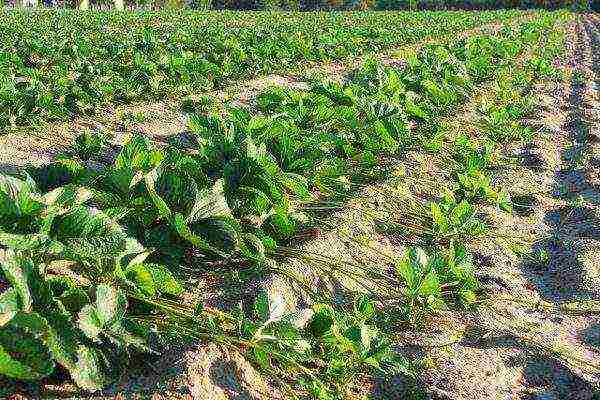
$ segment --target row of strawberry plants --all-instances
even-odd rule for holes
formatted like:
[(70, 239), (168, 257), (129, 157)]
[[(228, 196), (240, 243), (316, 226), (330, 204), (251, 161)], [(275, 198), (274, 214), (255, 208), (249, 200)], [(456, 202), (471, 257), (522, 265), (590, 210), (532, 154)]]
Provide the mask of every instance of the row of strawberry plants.
[(59, 119), (77, 114), (93, 112), (99, 105), (109, 102), (188, 94), (215, 88), (229, 80), (277, 71), (294, 71), (303, 63), (346, 59), (369, 51), (379, 51), (403, 44), (410, 44), (429, 36), (435, 37), (476, 27), (491, 21), (507, 19), (519, 15), (518, 11), (485, 12), (476, 14), (437, 12), (415, 13), (237, 13), (230, 12), (92, 13), (63, 11), (1, 11), (0, 21), (0, 128), (28, 124), (40, 119)]
[[(382, 230), (401, 235), (409, 241), (417, 241), (423, 249), (450, 248), (450, 254), (461, 255), (453, 258), (461, 268), (441, 268), (414, 253), (419, 248), (411, 248), (412, 265), (404, 268), (410, 272), (403, 275), (409, 297), (413, 302), (407, 312), (414, 318), (445, 306), (443, 288), (448, 284), (453, 286), (453, 294), (464, 304), (476, 304), (484, 299), (476, 300), (479, 285), (473, 274), (473, 265), (464, 249), (483, 243), (502, 243), (511, 237), (499, 232), (503, 229), (481, 219), (481, 215), (491, 212), (489, 206), (496, 206), (497, 212), (513, 213), (513, 208), (522, 210), (524, 206), (514, 202), (509, 193), (510, 188), (500, 186), (494, 182), (494, 174), (500, 169), (510, 167), (515, 161), (510, 149), (519, 143), (524, 144), (534, 139), (536, 132), (522, 122), (536, 110), (535, 85), (548, 80), (560, 79), (560, 71), (555, 68), (554, 61), (564, 53), (565, 32), (560, 26), (555, 30), (543, 32), (532, 30), (524, 34), (535, 36), (534, 42), (538, 45), (509, 65), (502, 65), (495, 71), (493, 81), (478, 90), (477, 95), (469, 104), (476, 112), (467, 112), (467, 119), (449, 117), (439, 118), (430, 130), (430, 134), (421, 136), (420, 147), (439, 163), (444, 165), (446, 179), (422, 183), (438, 194), (437, 198), (428, 201), (400, 198), (400, 208), (390, 204), (383, 211), (390, 216)], [(456, 248), (456, 243), (465, 243), (465, 247)], [(481, 206), (488, 206), (483, 214)]]
[[(271, 89), (257, 97), (259, 112), (233, 108), (225, 115), (197, 115), (189, 122), (197, 141), (194, 150), (171, 147), (158, 150), (140, 135), (128, 140), (113, 164), (99, 170), (88, 169), (75, 159), (63, 158), (50, 167), (20, 178), (4, 176), (0, 182), (2, 222), (0, 240), (5, 248), (1, 282), (8, 284), (0, 295), (0, 373), (16, 379), (38, 379), (51, 373), (56, 363), (64, 367), (79, 386), (94, 391), (107, 383), (102, 367), (116, 361), (124, 349), (148, 350), (148, 335), (167, 325), (180, 334), (245, 348), (256, 363), (266, 370), (294, 369), (304, 378), (304, 387), (314, 393), (341, 389), (350, 376), (371, 367), (402, 368), (401, 362), (376, 332), (374, 306), (369, 300), (358, 300), (351, 315), (340, 316), (331, 306), (316, 305), (306, 325), (299, 325), (294, 316), (272, 318), (264, 299), (257, 301), (254, 317), (224, 313), (207, 308), (182, 305), (177, 299), (185, 287), (175, 278), (180, 266), (203, 269), (217, 262), (240, 266), (260, 266), (282, 244), (290, 242), (301, 229), (306, 218), (302, 205), (347, 190), (349, 170), (372, 171), (383, 159), (395, 156), (422, 141), (422, 129), (437, 121), (438, 115), (451, 113), (478, 85), (514, 63), (519, 56), (540, 43), (540, 38), (554, 27), (556, 15), (548, 14), (514, 28), (507, 25), (497, 36), (478, 35), (448, 46), (428, 46), (408, 58), (405, 66), (384, 69), (374, 60), (368, 60), (345, 84), (321, 83), (306, 91)], [(395, 291), (408, 287), (414, 302), (422, 297), (424, 288), (438, 290), (444, 279), (458, 281), (466, 301), (473, 284), (464, 247), (452, 244), (447, 248), (437, 248), (428, 259), (422, 250), (412, 250), (398, 264)]]

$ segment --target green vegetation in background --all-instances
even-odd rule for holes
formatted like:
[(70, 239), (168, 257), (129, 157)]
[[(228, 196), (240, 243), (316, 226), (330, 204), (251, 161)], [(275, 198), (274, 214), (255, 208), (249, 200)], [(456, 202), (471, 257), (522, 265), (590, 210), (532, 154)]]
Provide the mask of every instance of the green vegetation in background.
[(311, 13), (187, 12), (100, 13), (63, 11), (4, 11), (0, 13), (0, 128), (29, 124), (41, 120), (64, 119), (76, 114), (93, 113), (101, 104), (190, 94), (221, 87), (228, 81), (277, 71), (286, 72), (298, 70), (309, 63), (348, 59), (367, 52), (378, 52), (400, 45), (411, 44), (430, 36), (437, 37), (473, 28), (492, 21), (505, 20), (521, 14), (517, 11), (470, 13), (428, 12), (422, 13), (399, 12)]
[(374, 8), (380, 10), (446, 10), (450, 9), (463, 10), (482, 10), (505, 9), (517, 8), (526, 9), (556, 9), (565, 8), (577, 10), (587, 8), (588, 0), (375, 0)]

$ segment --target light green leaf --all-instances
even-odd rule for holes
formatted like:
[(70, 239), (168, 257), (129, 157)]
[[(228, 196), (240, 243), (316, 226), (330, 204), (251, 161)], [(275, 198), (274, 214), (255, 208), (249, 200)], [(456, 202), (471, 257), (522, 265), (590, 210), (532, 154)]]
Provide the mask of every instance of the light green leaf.
[(143, 264), (138, 263), (128, 267), (126, 272), (129, 279), (133, 281), (141, 292), (148, 296), (153, 297), (156, 295), (156, 288), (153, 276), (148, 268)]
[(266, 370), (269, 369), (270, 365), (270, 361), (269, 357), (268, 352), (265, 348), (259, 345), (255, 345), (252, 350), (254, 357), (256, 361), (259, 365), (262, 368)]
[(37, 249), (41, 247), (48, 242), (49, 238), (45, 235), (37, 234), (13, 234), (0, 231), (0, 245), (4, 246), (16, 251), (25, 251)]
[(10, 322), (20, 309), (19, 304), (18, 293), (15, 288), (10, 288), (0, 294), (0, 328)]
[(441, 293), (441, 289), (438, 277), (435, 271), (431, 270), (425, 277), (421, 283), (419, 290), (419, 294), (423, 296), (428, 296), (432, 295), (438, 297)]
[(417, 283), (417, 271), (414, 269), (411, 255), (412, 249), (406, 249), (404, 256), (396, 262), (395, 268), (398, 275), (403, 278), (407, 285), (410, 290), (415, 287)]
[(92, 340), (98, 340), (99, 336), (102, 331), (102, 323), (99, 318), (96, 309), (93, 305), (86, 305), (78, 314), (78, 325), (82, 332)]
[(360, 295), (356, 300), (355, 305), (355, 309), (361, 316), (367, 320), (373, 317), (376, 313), (375, 304), (365, 295)]
[(75, 367), (71, 372), (71, 376), (78, 386), (86, 390), (95, 391), (102, 389), (106, 385), (107, 380), (102, 370), (100, 357), (96, 350), (80, 345), (77, 351), (77, 363)]
[(18, 257), (13, 254), (7, 254), (5, 260), (1, 265), (6, 277), (16, 291), (20, 302), (20, 309), (27, 313), (32, 310), (33, 299), (30, 290), (29, 281), (34, 267), (31, 262), (22, 258)]
[(434, 223), (438, 230), (442, 233), (446, 233), (448, 229), (448, 226), (446, 218), (443, 213), (439, 204), (433, 202), (430, 204), (431, 214)]
[(473, 208), (467, 201), (463, 200), (451, 211), (450, 217), (455, 225), (460, 225), (466, 222), (473, 213)]
[(156, 264), (145, 264), (146, 267), (151, 274), (157, 289), (162, 293), (177, 296), (184, 292), (184, 288), (177, 280), (169, 270), (164, 266)]
[(149, 170), (157, 165), (162, 159), (164, 157), (162, 153), (153, 149), (148, 139), (141, 135), (136, 134), (127, 141), (115, 161), (115, 165), (117, 169), (128, 169), (149, 171)]
[(310, 198), (311, 194), (308, 188), (308, 182), (306, 178), (300, 175), (291, 173), (284, 173), (280, 175), (280, 180), (283, 186), (291, 192), (292, 194), (300, 199), (305, 200)]
[(106, 284), (99, 284), (96, 290), (96, 306), (98, 318), (103, 327), (121, 321), (126, 311), (127, 305), (127, 300), (125, 296), (122, 292), (115, 288)]
[(227, 216), (231, 215), (231, 211), (227, 202), (224, 192), (224, 181), (220, 179), (213, 184), (212, 188), (199, 191), (195, 202), (189, 215), (186, 219), (186, 222), (196, 222), (204, 219), (223, 216)]

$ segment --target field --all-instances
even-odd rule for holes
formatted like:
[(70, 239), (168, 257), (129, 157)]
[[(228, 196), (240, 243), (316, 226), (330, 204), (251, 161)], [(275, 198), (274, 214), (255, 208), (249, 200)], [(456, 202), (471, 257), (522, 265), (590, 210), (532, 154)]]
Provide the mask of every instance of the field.
[(0, 14), (0, 337), (0, 398), (189, 399), (598, 399), (600, 392), (600, 15), (567, 11), (279, 12), (93, 12), (12, 10)]

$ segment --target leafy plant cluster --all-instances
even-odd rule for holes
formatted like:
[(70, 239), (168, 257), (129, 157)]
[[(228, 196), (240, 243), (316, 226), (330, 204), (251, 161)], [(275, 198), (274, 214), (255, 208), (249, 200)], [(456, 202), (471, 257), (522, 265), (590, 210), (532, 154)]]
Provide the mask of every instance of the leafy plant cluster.
[[(474, 302), (478, 283), (473, 274), (472, 260), (464, 248), (458, 243), (485, 234), (488, 228), (475, 214), (474, 202), (483, 200), (497, 205), (506, 211), (512, 211), (512, 203), (506, 191), (493, 188), (491, 174), (493, 167), (499, 162), (497, 154), (506, 142), (518, 140), (524, 141), (532, 139), (534, 133), (522, 125), (522, 120), (531, 113), (534, 107), (531, 89), (539, 80), (555, 78), (558, 72), (550, 65), (563, 48), (564, 36), (560, 29), (544, 35), (538, 26), (553, 23), (548, 20), (525, 24), (519, 28), (518, 35), (522, 43), (538, 43), (529, 50), (530, 54), (524, 59), (513, 58), (513, 63), (500, 65), (494, 73), (496, 79), (491, 89), (492, 96), (485, 97), (479, 108), (482, 139), (460, 134), (449, 144), (455, 166), (454, 176), (457, 182), (453, 190), (447, 190), (439, 201), (429, 202), (428, 220), (420, 223), (428, 229), (422, 232), (427, 244), (433, 244), (433, 257), (421, 248), (409, 248), (404, 257), (396, 265), (397, 274), (401, 276), (407, 287), (405, 292), (410, 301), (406, 313), (415, 317), (444, 305), (444, 291), (466, 305)], [(477, 62), (474, 67), (475, 75), (480, 71), (490, 72), (483, 63)], [(513, 53), (512, 44), (508, 47), (513, 55), (523, 52), (524, 46)], [(550, 66), (540, 69), (539, 65)]]
[[(476, 203), (484, 200), (510, 212), (513, 206), (506, 190), (495, 188), (492, 182), (492, 171), (499, 162), (499, 153), (508, 140), (527, 140), (532, 135), (521, 135), (510, 138), (497, 136), (494, 130), (482, 123), (479, 138), (463, 134), (454, 135), (454, 140), (446, 141), (448, 128), (433, 115), (444, 115), (444, 108), (436, 108), (421, 131), (420, 144), (426, 151), (447, 152), (451, 156), (448, 160), (455, 183), (441, 195), (440, 199), (429, 202), (426, 206), (409, 202), (396, 212), (394, 231), (410, 239), (416, 239), (423, 248), (411, 247), (403, 259), (396, 263), (397, 275), (406, 286), (402, 293), (411, 301), (402, 303), (403, 313), (414, 321), (432, 310), (445, 306), (450, 298), (467, 305), (473, 303), (478, 286), (469, 257), (461, 244), (486, 234), (489, 229), (477, 216)], [(454, 53), (460, 61), (464, 59), (461, 78), (468, 83), (454, 90), (458, 99), (463, 94), (469, 96), (475, 83), (493, 79), (495, 83), (491, 87), (491, 96), (485, 98), (496, 107), (510, 110), (512, 125), (524, 130), (522, 120), (533, 108), (533, 97), (530, 92), (531, 87), (540, 80), (557, 76), (555, 71), (540, 72), (536, 65), (550, 63), (560, 51), (562, 39), (560, 29), (548, 35), (541, 34), (555, 23), (550, 20), (540, 20), (519, 26), (512, 34), (519, 39), (515, 41), (473, 37), (469, 40), (480, 44), (482, 48), (465, 46)], [(465, 260), (458, 263), (459, 267), (435, 267), (445, 265), (444, 257)], [(428, 71), (435, 70), (436, 64), (428, 64)], [(446, 69), (444, 76), (456, 80)], [(449, 270), (454, 271), (454, 278), (447, 276)], [(477, 117), (485, 121), (486, 112)], [(488, 107), (488, 115), (494, 115)], [(418, 105), (427, 104), (421, 100)], [(408, 64), (416, 64), (409, 59)]]
[(397, 9), (446, 9), (450, 8), (455, 9), (483, 10), (518, 7), (527, 9), (536, 8), (557, 9), (562, 8), (585, 9), (587, 5), (585, 1), (577, 0), (479, 0), (384, 0), (377, 0), (375, 3), (375, 8), (388, 10)]
[(532, 89), (537, 81), (555, 78), (559, 74), (552, 64), (563, 48), (564, 34), (559, 30), (552, 30), (546, 35), (542, 35), (533, 22), (521, 26), (519, 34), (525, 42), (531, 40), (539, 44), (531, 49), (527, 59), (512, 66), (504, 66), (498, 71), (496, 80), (491, 88), (493, 95), (478, 103), (477, 110), (477, 131), (482, 134), (478, 137), (470, 137), (466, 135), (459, 135), (454, 143), (453, 158), (457, 163), (455, 174), (458, 185), (457, 195), (461, 199), (472, 201), (484, 201), (497, 205), (504, 210), (510, 212), (512, 207), (508, 193), (493, 187), (490, 171), (501, 163), (499, 153), (506, 143), (517, 141), (530, 141), (536, 133), (522, 122), (535, 109), (534, 96)]
[(479, 285), (474, 273), (473, 259), (463, 246), (451, 241), (447, 249), (434, 251), (429, 254), (423, 248), (415, 247), (408, 248), (403, 257), (395, 264), (395, 272), (406, 285), (405, 294), (406, 300), (404, 313), (414, 320), (427, 313), (442, 308), (448, 300), (454, 300), (469, 306), (476, 300), (476, 295)]
[[(409, 138), (408, 143), (417, 143), (425, 151), (440, 153), (449, 166), (453, 180), (446, 191), (440, 194), (440, 199), (431, 202), (426, 206), (407, 205), (407, 210), (400, 212), (395, 231), (424, 239), (423, 244), (447, 244), (449, 240), (462, 240), (483, 235), (488, 230), (475, 214), (475, 203), (480, 202), (492, 203), (509, 213), (513, 207), (507, 191), (493, 185), (491, 172), (499, 163), (499, 154), (511, 131), (505, 126), (490, 126), (487, 122), (495, 117), (499, 108), (510, 116), (510, 127), (527, 132), (532, 135), (520, 135), (511, 140), (524, 140), (534, 134), (522, 125), (522, 119), (533, 109), (533, 99), (530, 90), (534, 83), (552, 75), (539, 73), (534, 65), (554, 59), (560, 50), (561, 35), (551, 28), (556, 21), (551, 18), (541, 18), (512, 28), (504, 26), (498, 36), (473, 36), (448, 48), (424, 48), (422, 60), (408, 56), (406, 71), (411, 71), (411, 78), (423, 79), (422, 88), (410, 96), (405, 108), (415, 116), (419, 116), (423, 123), (416, 136)], [(444, 119), (473, 94), (475, 86), (492, 81), (487, 85), (493, 95), (485, 98), (487, 102), (475, 101), (481, 113), (477, 116), (479, 136), (449, 132), (449, 125)], [(439, 83), (427, 78), (435, 72), (446, 80)], [(422, 92), (429, 94), (430, 98), (423, 96)], [(554, 32), (543, 36), (544, 31)], [(496, 133), (501, 131), (503, 138)]]
[[(380, 329), (381, 313), (376, 304), (365, 295), (357, 297), (353, 303), (344, 308), (334, 307), (328, 304), (318, 303), (307, 309), (291, 314), (273, 316), (266, 297), (259, 297), (255, 305), (254, 319), (240, 318), (240, 335), (259, 345), (254, 347), (251, 357), (260, 368), (271, 376), (285, 376), (291, 370), (299, 371), (303, 376), (295, 383), (317, 400), (336, 399), (343, 393), (361, 392), (359, 387), (353, 387), (357, 377), (369, 370), (383, 376), (396, 373), (411, 375), (412, 371), (407, 361), (393, 350), (393, 344)], [(313, 365), (311, 369), (302, 366)]]
[(0, 16), (2, 23), (0, 47), (0, 127), (26, 125), (38, 119), (60, 119), (76, 114), (93, 112), (97, 107), (108, 102), (190, 94), (219, 87), (228, 80), (282, 70), (288, 71), (298, 69), (301, 63), (344, 59), (371, 51), (379, 51), (403, 44), (410, 44), (428, 36), (439, 36), (472, 28), (490, 21), (503, 20), (519, 15), (518, 11), (485, 12), (476, 14), (443, 12), (407, 13), (270, 13), (197, 12), (81, 13), (66, 10), (26, 12), (4, 10)]
[[(128, 351), (151, 351), (148, 338), (168, 327), (181, 335), (210, 340), (243, 349), (263, 370), (294, 370), (303, 380), (303, 388), (322, 400), (344, 390), (343, 382), (365, 370), (391, 370), (405, 368), (378, 329), (377, 305), (364, 298), (343, 314), (327, 305), (314, 305), (303, 324), (295, 316), (273, 313), (264, 298), (258, 298), (253, 317), (184, 305), (178, 297), (184, 289), (178, 278), (180, 267), (200, 269), (218, 265), (260, 268), (279, 245), (287, 243), (301, 231), (307, 218), (302, 205), (351, 190), (353, 173), (371, 174), (387, 159), (425, 140), (418, 135), (419, 130), (435, 123), (438, 115), (449, 114), (470, 95), (474, 86), (493, 76), (492, 72), (512, 63), (519, 53), (538, 44), (543, 32), (551, 30), (554, 16), (548, 15), (527, 25), (534, 34), (521, 35), (519, 29), (504, 29), (497, 35), (478, 35), (449, 46), (427, 46), (408, 58), (406, 65), (385, 68), (370, 58), (344, 83), (316, 82), (310, 90), (269, 89), (257, 97), (258, 112), (235, 107), (222, 114), (197, 114), (190, 118), (190, 129), (196, 138), (192, 149), (173, 146), (158, 149), (141, 135), (130, 137), (112, 163), (98, 169), (87, 168), (80, 159), (64, 157), (46, 168), (16, 177), (0, 177), (0, 242), (4, 250), (0, 283), (0, 373), (16, 379), (39, 379), (50, 374), (57, 363), (82, 387), (94, 391), (108, 382), (104, 367)], [(472, 205), (451, 195), (430, 210), (436, 235), (445, 238), (445, 246), (422, 250), (412, 248), (396, 266), (397, 283), (406, 289), (406, 307), (437, 308), (450, 297), (469, 304), (476, 288), (469, 257), (458, 239), (481, 228), (474, 219)], [(82, 154), (88, 157), (104, 146), (102, 140), (85, 132), (77, 141)]]

